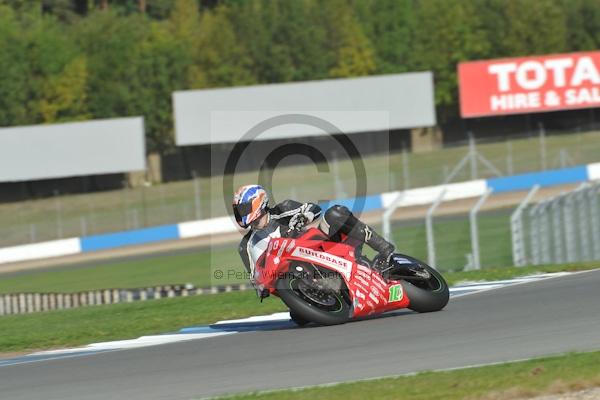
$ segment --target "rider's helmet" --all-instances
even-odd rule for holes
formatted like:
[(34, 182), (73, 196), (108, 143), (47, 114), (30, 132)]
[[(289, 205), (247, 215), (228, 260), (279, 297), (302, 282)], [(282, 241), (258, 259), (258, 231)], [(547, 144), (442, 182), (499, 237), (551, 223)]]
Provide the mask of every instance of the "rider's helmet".
[(258, 185), (246, 185), (239, 188), (234, 194), (232, 206), (236, 221), (240, 227), (245, 229), (254, 221), (258, 220), (266, 211), (269, 201), (268, 194), (262, 186)]

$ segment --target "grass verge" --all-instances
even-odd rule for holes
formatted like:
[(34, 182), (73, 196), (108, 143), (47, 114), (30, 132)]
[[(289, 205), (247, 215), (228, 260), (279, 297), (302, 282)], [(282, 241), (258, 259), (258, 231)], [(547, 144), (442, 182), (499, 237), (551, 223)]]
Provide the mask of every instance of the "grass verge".
[[(261, 305), (252, 291), (181, 298), (176, 298), (124, 304), (97, 306), (67, 310), (0, 317), (0, 352), (8, 352), (62, 347), (80, 345), (101, 341), (133, 338), (144, 335), (169, 332), (188, 326), (213, 323), (219, 320), (239, 318), (287, 310), (284, 304), (276, 298), (268, 298)], [(461, 281), (495, 280), (541, 272), (576, 271), (596, 268), (599, 264), (589, 263), (572, 265), (513, 268), (507, 268), (445, 274), (450, 286)]]
[(317, 398), (348, 400), (369, 398), (382, 399), (439, 400), (480, 399), (490, 400), (523, 398), (539, 394), (554, 393), (562, 393), (592, 387), (600, 386), (600, 352), (574, 354), (482, 367), (440, 372), (425, 372), (410, 376), (345, 383), (339, 385), (315, 387), (298, 390), (287, 390), (222, 397), (228, 399), (257, 399), (266, 400), (270, 399), (311, 400)]
[[(247, 281), (236, 247), (231, 245), (210, 250), (202, 249), (194, 252), (154, 256), (134, 260), (102, 262), (93, 265), (82, 267), (75, 266), (23, 272), (16, 275), (0, 276), (0, 293), (39, 292), (69, 292), (113, 288), (131, 288), (170, 284), (191, 283), (199, 287), (228, 284)], [(436, 223), (436, 242), (439, 269), (452, 276), (451, 270), (460, 269), (466, 262), (465, 254), (470, 252), (470, 233), (467, 219), (461, 218), (440, 219)], [(507, 212), (482, 214), (480, 220), (480, 240), (483, 265), (508, 266), (512, 261), (510, 246), (509, 219)], [(427, 259), (426, 250), (425, 229), (420, 222), (396, 227), (393, 237), (400, 247), (399, 251), (421, 259)], [(214, 272), (218, 269), (223, 271), (223, 278), (214, 280)], [(517, 269), (506, 270), (503, 276), (518, 273)], [(500, 271), (494, 272), (487, 270), (484, 274), (501, 275)], [(365, 246), (368, 255), (369, 249)]]
[(464, 281), (489, 281), (502, 280), (539, 273), (572, 272), (590, 270), (600, 268), (600, 261), (594, 262), (586, 262), (570, 264), (533, 266), (523, 267), (512, 267), (492, 268), (475, 271), (455, 272), (444, 273), (445, 278), (451, 286)]
[(58, 311), (0, 317), (0, 353), (42, 349), (57, 348), (87, 344), (100, 341), (135, 338), (144, 335), (172, 332), (184, 327), (211, 323), (219, 320), (240, 318), (252, 315), (266, 314), (287, 309), (282, 302), (275, 298), (265, 299), (261, 305), (254, 292), (236, 292), (201, 296), (155, 300), (125, 304), (108, 305)]

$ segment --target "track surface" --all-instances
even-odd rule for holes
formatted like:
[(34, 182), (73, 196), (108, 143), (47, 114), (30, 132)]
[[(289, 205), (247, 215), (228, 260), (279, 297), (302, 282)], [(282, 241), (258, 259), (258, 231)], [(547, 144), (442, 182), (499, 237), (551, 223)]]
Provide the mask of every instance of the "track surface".
[(10, 366), (0, 367), (0, 392), (3, 399), (96, 399), (117, 398), (140, 399), (187, 399), (234, 392), (306, 385), (406, 373), (427, 369), (449, 368), (520, 359), (569, 351), (600, 349), (600, 270), (570, 276), (513, 286), (453, 299), (444, 311), (430, 314), (401, 313), (394, 316), (336, 326), (244, 333), (182, 343)]

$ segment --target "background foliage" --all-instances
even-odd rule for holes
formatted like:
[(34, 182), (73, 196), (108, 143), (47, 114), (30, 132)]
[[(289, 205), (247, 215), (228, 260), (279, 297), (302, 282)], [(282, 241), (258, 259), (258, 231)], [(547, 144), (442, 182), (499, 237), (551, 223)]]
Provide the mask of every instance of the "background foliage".
[(600, 45), (600, 2), (595, 0), (203, 0), (0, 0), (0, 126), (32, 124), (135, 115), (145, 115), (149, 150), (164, 152), (172, 146), (171, 92), (177, 90), (395, 73), (423, 70), (434, 70), (436, 82), (436, 101), (441, 119), (457, 116), (457, 98), (456, 63), (465, 60), (598, 49)]

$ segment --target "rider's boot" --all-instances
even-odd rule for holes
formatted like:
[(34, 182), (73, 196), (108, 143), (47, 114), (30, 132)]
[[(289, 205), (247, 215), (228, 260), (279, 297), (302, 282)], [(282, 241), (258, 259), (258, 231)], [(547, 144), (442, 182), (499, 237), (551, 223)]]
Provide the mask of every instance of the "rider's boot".
[(394, 253), (395, 248), (394, 245), (386, 240), (376, 232), (369, 226), (359, 221), (358, 221), (352, 230), (349, 232), (348, 236), (362, 241), (378, 253), (371, 266), (383, 273), (388, 268), (390, 256)]
[(342, 233), (346, 234), (347, 236), (360, 243), (365, 243), (379, 253), (375, 260), (381, 260), (381, 262), (372, 264), (379, 264), (387, 268), (387, 262), (394, 251), (394, 245), (388, 242), (370, 227), (355, 217), (351, 211), (346, 207), (338, 205), (334, 205), (327, 210), (321, 222), (321, 229), (331, 237), (334, 237)]

